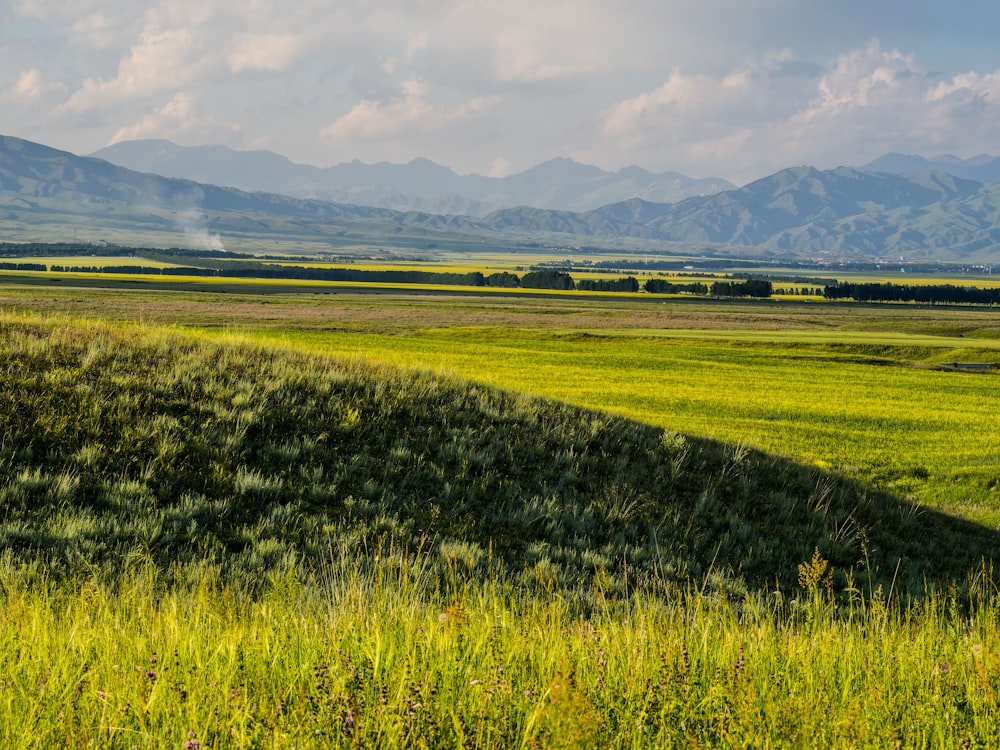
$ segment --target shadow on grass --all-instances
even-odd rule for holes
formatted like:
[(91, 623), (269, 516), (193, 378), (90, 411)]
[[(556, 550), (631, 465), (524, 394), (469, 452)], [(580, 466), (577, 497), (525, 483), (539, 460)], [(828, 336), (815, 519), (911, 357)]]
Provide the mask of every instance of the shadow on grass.
[(834, 586), (913, 597), (945, 586), (974, 587), (976, 571), (989, 570), (1000, 533), (924, 508), (846, 478), (747, 448), (684, 436), (609, 415), (503, 392), (478, 384), (249, 346), (209, 344), (167, 332), (125, 327), (69, 325), (0, 320), (0, 510), (0, 544), (11, 565), (32, 565), (57, 578), (91, 570), (111, 578), (135, 555), (150, 558), (166, 572), (180, 564), (207, 564), (250, 588), (288, 570), (313, 571), (333, 554), (422, 556), (421, 570), (441, 587), (500, 575), (528, 589), (555, 591), (580, 599), (707, 584), (740, 592), (798, 589), (799, 567), (817, 553), (835, 569)]

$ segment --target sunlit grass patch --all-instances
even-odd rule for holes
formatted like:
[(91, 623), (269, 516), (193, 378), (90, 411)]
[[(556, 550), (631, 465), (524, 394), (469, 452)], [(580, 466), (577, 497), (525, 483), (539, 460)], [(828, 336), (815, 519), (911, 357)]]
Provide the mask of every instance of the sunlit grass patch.
[[(734, 442), (743, 442), (890, 486), (937, 507), (961, 508), (961, 513), (982, 519), (995, 518), (998, 504), (994, 491), (985, 488), (1000, 450), (1000, 434), (994, 429), (992, 416), (1000, 406), (1000, 380), (995, 376), (946, 373), (912, 365), (958, 358), (991, 361), (997, 354), (997, 339), (866, 332), (715, 330), (606, 331), (475, 329), (458, 327), (427, 330), (412, 336), (357, 336), (342, 332), (284, 332), (277, 337), (289, 345), (425, 368), (614, 412), (663, 427)], [(923, 465), (927, 475), (901, 481), (885, 467)]]
[[(987, 336), (953, 336), (957, 328), (990, 332), (989, 318), (935, 318), (942, 334), (901, 335), (895, 322), (889, 334), (781, 333), (788, 321), (749, 305), (689, 336), (676, 326), (639, 326), (640, 308), (610, 304), (592, 311), (562, 300), (493, 303), (485, 311), (465, 301), (388, 300), (380, 310), (364, 298), (327, 307), (322, 298), (234, 301), (222, 294), (109, 295), (89, 301), (110, 323), (65, 316), (0, 312), (0, 735), (10, 746), (195, 747), (908, 747), (989, 747), (1000, 731), (998, 601), (991, 560), (997, 534), (954, 521), (915, 499), (987, 521), (997, 506), (996, 376), (938, 372), (913, 366), (950, 351), (969, 357)], [(199, 329), (128, 323), (142, 314), (175, 315)], [(630, 320), (631, 330), (566, 322)], [(335, 310), (364, 327), (364, 334), (346, 334)], [(539, 394), (600, 409), (588, 411), (533, 397)], [(764, 322), (779, 332), (740, 334)], [(44, 297), (53, 310), (71, 294)], [(253, 321), (270, 315), (270, 332)]]
[(255, 598), (221, 582), (210, 567), (189, 570), (187, 581), (168, 585), (138, 558), (116, 586), (83, 579), (59, 590), (27, 583), (0, 565), (0, 657), (8, 658), (0, 686), (0, 738), (19, 747), (99, 744), (103, 747), (262, 747), (440, 746), (501, 747), (735, 746), (846, 747), (901, 746), (988, 747), (999, 731), (996, 690), (1000, 672), (996, 601), (980, 592), (970, 605), (943, 592), (904, 610), (880, 596), (838, 613), (822, 587), (801, 590), (793, 597), (767, 596), (732, 599), (686, 590), (671, 596), (608, 600), (581, 619), (561, 599), (526, 594), (498, 580), (487, 586), (444, 590), (430, 588), (419, 562), (390, 558), (374, 563), (333, 556), (313, 578), (276, 577), (268, 593)]

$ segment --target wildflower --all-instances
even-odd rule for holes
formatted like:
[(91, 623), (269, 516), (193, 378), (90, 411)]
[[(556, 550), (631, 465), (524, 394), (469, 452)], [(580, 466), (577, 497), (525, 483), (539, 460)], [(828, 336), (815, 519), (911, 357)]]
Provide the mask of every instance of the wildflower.
[(187, 750), (197, 750), (201, 745), (200, 741), (197, 738), (197, 734), (192, 730), (188, 731), (187, 735), (189, 739), (185, 742), (183, 747)]
[(149, 682), (154, 682), (157, 676), (155, 671), (147, 670), (145, 673), (145, 677), (151, 681)]

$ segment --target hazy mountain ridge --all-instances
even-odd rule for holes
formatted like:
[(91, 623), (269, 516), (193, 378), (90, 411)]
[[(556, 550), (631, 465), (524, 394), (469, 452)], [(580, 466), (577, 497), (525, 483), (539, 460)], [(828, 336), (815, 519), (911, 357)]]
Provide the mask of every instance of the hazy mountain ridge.
[(269, 151), (238, 151), (222, 146), (183, 147), (164, 140), (123, 141), (98, 151), (93, 156), (138, 171), (255, 191), (279, 193), (305, 198), (368, 205), (393, 209), (484, 216), (498, 209), (521, 206), (559, 210), (585, 211), (635, 196), (659, 202), (672, 202), (696, 195), (706, 195), (733, 188), (732, 184), (717, 178), (695, 179), (673, 172), (656, 174), (632, 166), (613, 173), (562, 158), (554, 159), (517, 174), (502, 178), (460, 174), (426, 159), (416, 159), (406, 164), (349, 162), (326, 168), (297, 164)]
[[(78, 156), (15, 138), (0, 136), (0, 185), (3, 189), (16, 192), (23, 198), (59, 198), (60, 190), (94, 202), (120, 202), (130, 205), (172, 209), (207, 208), (218, 210), (251, 210), (267, 212), (280, 208), (282, 212), (304, 216), (329, 216), (347, 213), (335, 204), (260, 193), (251, 193), (188, 180), (168, 178), (133, 171), (96, 158)], [(378, 208), (351, 207), (351, 216), (362, 213), (372, 216), (378, 215)]]
[[(977, 193), (982, 187), (979, 183), (957, 180), (948, 176), (923, 173), (908, 178), (882, 174), (867, 174), (845, 167), (824, 172), (808, 166), (783, 170), (739, 189), (704, 198), (694, 198), (668, 205), (645, 204), (637, 218), (661, 239), (807, 250), (822, 238), (822, 249), (846, 251), (855, 238), (847, 236), (858, 232), (844, 232), (844, 221), (869, 217), (872, 222), (879, 223), (877, 216), (903, 208), (922, 209), (937, 203), (968, 197)], [(622, 206), (608, 206), (595, 213), (621, 215)], [(839, 232), (844, 235), (839, 243), (833, 235)], [(804, 235), (800, 230), (807, 227), (812, 230)]]
[[(524, 206), (494, 212), (482, 218), (350, 205), (221, 187), (131, 171), (94, 158), (83, 157), (14, 138), (0, 136), (0, 240), (13, 238), (3, 228), (22, 223), (29, 227), (75, 226), (80, 221), (154, 238), (153, 243), (176, 242), (176, 233), (194, 230), (261, 243), (293, 241), (307, 243), (419, 246), (443, 243), (460, 248), (484, 241), (502, 243), (526, 240), (568, 245), (629, 241), (654, 250), (659, 242), (684, 243), (701, 251), (713, 245), (721, 251), (802, 259), (830, 256), (856, 260), (896, 258), (997, 262), (1000, 257), (1000, 182), (987, 185), (937, 172), (909, 174), (870, 173), (847, 167), (823, 171), (810, 167), (788, 168), (741, 188), (667, 204), (633, 198), (586, 212), (556, 211)], [(558, 172), (559, 163), (544, 167)], [(435, 170), (429, 162), (418, 167)]]
[(964, 160), (954, 155), (942, 155), (928, 158), (921, 156), (890, 152), (859, 168), (860, 171), (871, 172), (882, 172), (896, 174), (905, 174), (923, 171), (934, 171), (943, 172), (961, 178), (987, 183), (1000, 181), (1000, 158), (984, 154)]

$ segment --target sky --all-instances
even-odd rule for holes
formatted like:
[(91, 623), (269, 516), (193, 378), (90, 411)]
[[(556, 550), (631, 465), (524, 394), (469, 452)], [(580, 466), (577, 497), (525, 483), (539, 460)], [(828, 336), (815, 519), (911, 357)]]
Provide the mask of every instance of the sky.
[(1000, 6), (996, 0), (686, 0), (170, 0), (0, 0), (0, 132), (85, 155), (122, 139), (164, 138), (182, 145), (222, 144), (237, 149), (269, 149), (300, 163), (328, 166), (353, 160), (403, 162), (425, 157), (459, 172), (504, 176), (560, 156), (614, 171), (630, 165), (700, 177), (717, 176), (740, 185), (788, 166), (861, 165), (887, 152), (968, 157), (1000, 153)]

